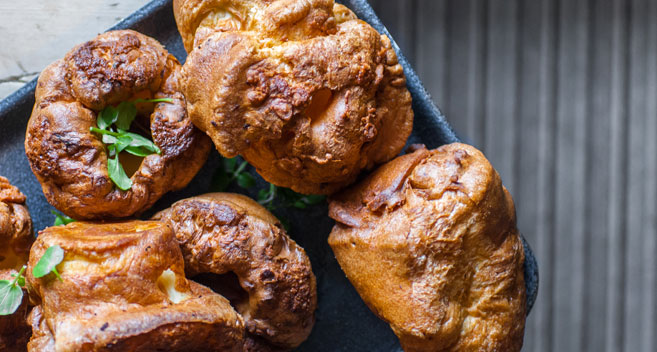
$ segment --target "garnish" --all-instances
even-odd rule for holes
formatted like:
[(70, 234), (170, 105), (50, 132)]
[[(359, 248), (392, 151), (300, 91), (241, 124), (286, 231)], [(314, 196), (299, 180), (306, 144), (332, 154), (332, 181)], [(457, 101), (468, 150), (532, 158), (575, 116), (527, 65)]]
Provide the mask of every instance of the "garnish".
[(119, 189), (126, 191), (132, 187), (132, 181), (127, 175), (118, 158), (119, 153), (123, 151), (140, 157), (144, 157), (156, 153), (161, 155), (161, 150), (150, 140), (136, 133), (128, 132), (132, 123), (135, 119), (137, 115), (137, 109), (135, 104), (140, 103), (172, 102), (172, 98), (161, 98), (159, 99), (139, 99), (132, 101), (122, 102), (117, 106), (107, 106), (98, 113), (97, 122), (97, 127), (91, 127), (90, 131), (98, 134), (102, 136), (102, 142), (108, 145), (108, 173), (110, 178)]
[[(12, 280), (0, 280), (0, 316), (5, 315), (10, 315), (16, 312), (22, 301), (23, 297), (23, 290), (26, 286), (26, 280), (23, 274), (27, 267), (24, 264), (18, 273), (11, 274)], [(42, 277), (50, 273), (54, 273), (59, 280), (63, 281), (55, 267), (63, 260), (64, 252), (60, 246), (55, 245), (48, 248), (36, 264), (33, 270), (33, 275), (36, 279)]]
[(258, 194), (258, 202), (270, 210), (275, 209), (274, 203), (274, 199), (278, 198), (284, 207), (293, 207), (299, 209), (305, 209), (309, 206), (319, 204), (325, 200), (325, 196), (319, 195), (305, 195), (297, 193), (290, 189), (276, 186), (270, 183), (269, 189), (261, 189)]
[(256, 185), (255, 178), (245, 170), (249, 162), (243, 161), (238, 165), (238, 158), (222, 159), (222, 165), (218, 168), (213, 177), (212, 186), (212, 191), (219, 192), (225, 191), (232, 182), (236, 180), (239, 186), (246, 189), (254, 187)]
[(12, 274), (13, 279), (11, 281), (7, 280), (0, 280), (0, 316), (5, 315), (10, 315), (16, 312), (22, 301), (23, 295), (22, 287), (25, 287), (25, 280), (23, 273), (26, 268), (25, 264), (20, 270), (18, 274)]
[(51, 210), (51, 213), (56, 216), (53, 227), (54, 226), (66, 225), (68, 224), (77, 221), (67, 216)]
[(32, 275), (36, 278), (40, 278), (49, 274), (52, 272), (60, 281), (63, 281), (61, 277), (56, 268), (57, 265), (61, 263), (64, 257), (64, 251), (59, 245), (55, 245), (48, 248), (39, 260), (33, 269)]
[[(257, 197), (258, 202), (271, 211), (276, 208), (274, 202), (277, 198), (279, 203), (285, 207), (293, 207), (299, 209), (305, 209), (309, 206), (319, 204), (325, 200), (325, 196), (317, 195), (304, 195), (287, 188), (279, 187), (269, 183), (268, 188), (259, 190)], [(222, 192), (226, 190), (234, 180), (239, 186), (246, 189), (253, 188), (256, 184), (256, 179), (245, 169), (249, 164), (237, 157), (229, 159), (223, 159), (222, 164), (216, 171), (213, 177), (211, 191), (218, 192)]]

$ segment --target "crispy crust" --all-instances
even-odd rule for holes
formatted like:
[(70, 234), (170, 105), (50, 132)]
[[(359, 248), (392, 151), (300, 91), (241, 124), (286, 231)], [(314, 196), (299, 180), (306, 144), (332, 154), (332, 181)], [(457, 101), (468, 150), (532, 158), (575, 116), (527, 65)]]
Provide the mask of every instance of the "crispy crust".
[(189, 113), (194, 124), (209, 135), (222, 155), (230, 157), (240, 154), (269, 182), (303, 193), (329, 194), (354, 181), (360, 171), (391, 159), (402, 149), (412, 129), (413, 114), (404, 74), (388, 38), (380, 34), (342, 5), (335, 5), (332, 0), (225, 1), (178, 0), (174, 2), (174, 12), (186, 49), (190, 52), (182, 71), (182, 89), (187, 99)]
[[(234, 311), (226, 299), (203, 286), (187, 280), (184, 275), (183, 258), (171, 229), (160, 222), (133, 221), (111, 224), (78, 222), (63, 226), (47, 228), (41, 232), (31, 251), (27, 277), (40, 304), (30, 320), (34, 332), (29, 351), (239, 351), (243, 343), (244, 325), (242, 318)], [(64, 261), (57, 267), (63, 279), (59, 281), (52, 274), (40, 279), (33, 278), (32, 269), (47, 248), (59, 244), (65, 251)], [(170, 286), (162, 286), (160, 280), (167, 269), (173, 277)], [(172, 295), (171, 288), (179, 293)]]
[[(211, 145), (207, 137), (193, 126), (187, 115), (185, 99), (179, 89), (180, 64), (154, 39), (130, 30), (106, 32), (90, 41), (75, 47), (66, 56), (47, 67), (40, 76), (36, 90), (36, 100), (26, 133), (25, 150), (33, 172), (41, 184), (48, 202), (67, 215), (77, 219), (97, 219), (126, 217), (145, 211), (166, 192), (182, 188), (187, 185), (205, 162)], [(140, 104), (137, 109), (147, 115), (149, 106), (154, 108), (149, 119), (143, 115), (144, 125), (150, 125), (153, 140), (163, 153), (145, 157), (132, 177), (133, 187), (128, 191), (121, 191), (114, 186), (108, 175), (106, 149), (99, 136), (89, 131), (90, 127), (96, 127), (96, 113), (108, 105), (136, 98), (172, 98), (174, 103)]]
[(356, 186), (337, 195), (330, 200), (329, 215), (337, 222), (329, 238), (329, 242), (342, 268), (363, 299), (374, 313), (390, 324), (405, 351), (521, 351), (525, 317), (525, 289), (523, 275), (524, 252), (517, 230), (513, 201), (501, 182), (499, 176), (482, 154), (473, 147), (461, 144), (452, 144), (430, 151), (423, 148), (389, 162)]
[(0, 176), (0, 269), (12, 269), (19, 270), (21, 266), (26, 263), (31, 245), (34, 241), (31, 218), (25, 203), (26, 198), (15, 186), (11, 185), (5, 177)]
[[(213, 193), (178, 201), (172, 207), (155, 216), (173, 228), (185, 259), (185, 268), (190, 276), (208, 272), (216, 274), (235, 272), (242, 288), (248, 293), (248, 300), (237, 304), (237, 310), (244, 318), (248, 332), (253, 335), (247, 341), (246, 350), (260, 350), (278, 347), (295, 348), (306, 339), (312, 330), (317, 302), (315, 277), (305, 251), (289, 238), (276, 218), (258, 203), (242, 195), (223, 193)], [(267, 342), (274, 345), (268, 348)]]
[[(25, 204), (26, 197), (5, 178), (0, 175), (0, 280), (13, 280), (10, 274), (15, 274), (27, 261), (31, 245), (34, 241), (31, 218)], [(30, 336), (30, 330), (26, 320), (28, 309), (28, 297), (24, 290), (24, 298), (18, 310), (14, 314), (7, 316), (0, 316), (0, 351), (15, 352), (26, 351), (27, 342)]]

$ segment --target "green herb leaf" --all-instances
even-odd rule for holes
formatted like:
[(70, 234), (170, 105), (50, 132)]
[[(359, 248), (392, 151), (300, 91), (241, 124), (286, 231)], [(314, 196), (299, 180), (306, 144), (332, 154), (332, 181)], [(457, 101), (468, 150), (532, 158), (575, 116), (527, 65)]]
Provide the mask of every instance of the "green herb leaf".
[(50, 247), (46, 250), (33, 269), (33, 276), (36, 278), (40, 278), (47, 275), (52, 272), (54, 273), (59, 280), (62, 281), (62, 279), (57, 270), (56, 266), (61, 263), (64, 257), (64, 251), (59, 245), (55, 245)]
[(0, 316), (5, 315), (10, 315), (16, 312), (21, 304), (23, 296), (23, 289), (16, 284), (17, 280), (15, 279), (13, 283), (7, 280), (0, 280)]
[(140, 135), (134, 133), (128, 132), (123, 132), (122, 135), (123, 136), (131, 138), (130, 147), (144, 148), (143, 149), (151, 152), (149, 155), (154, 153), (161, 154), (161, 150), (150, 140)]
[(52, 214), (55, 215), (55, 219), (53, 227), (54, 226), (66, 225), (68, 224), (77, 221), (65, 215), (59, 213), (55, 211), (51, 211)]
[(115, 146), (116, 153), (119, 153), (125, 149), (130, 146), (133, 141), (133, 139), (129, 136), (124, 135), (120, 135), (117, 139), (116, 137), (116, 141), (114, 144), (114, 148)]
[(25, 287), (25, 277), (22, 275), (15, 274), (11, 276), (17, 278), (17, 285), (19, 285), (21, 287)]
[(107, 106), (98, 114), (97, 121), (97, 125), (99, 129), (105, 130), (110, 126), (117, 121), (118, 115), (118, 110), (111, 106)]
[(307, 195), (302, 198), (302, 200), (303, 202), (309, 205), (315, 205), (321, 203), (325, 201), (326, 197), (322, 195)]
[(116, 109), (118, 111), (117, 118), (115, 122), (117, 128), (124, 130), (128, 130), (133, 122), (137, 115), (137, 108), (133, 102), (121, 102)]
[[(137, 99), (133, 101), (121, 102), (117, 107), (107, 106), (99, 112), (97, 119), (97, 127), (91, 127), (90, 131), (101, 135), (103, 143), (108, 145), (108, 173), (111, 179), (120, 190), (129, 190), (132, 186), (132, 181), (127, 176), (118, 158), (118, 154), (123, 151), (137, 156), (144, 157), (154, 153), (161, 154), (161, 151), (154, 142), (142, 136), (135, 133), (128, 132), (137, 115), (137, 109), (135, 104), (140, 103), (174, 102), (172, 98), (160, 98), (158, 99)], [(109, 130), (113, 124), (116, 125), (117, 132)]]
[(170, 98), (159, 98), (155, 99), (137, 99), (132, 102), (136, 104), (139, 103), (152, 103), (165, 102), (172, 103), (174, 99)]
[(306, 203), (301, 200), (297, 200), (292, 204), (295, 208), (302, 209), (306, 209), (307, 207)]
[(237, 158), (229, 158), (231, 159), (224, 158), (223, 160), (224, 170), (228, 173), (234, 173), (237, 163)]
[(107, 159), (108, 161), (108, 173), (110, 178), (115, 184), (118, 188), (124, 191), (129, 190), (132, 186), (132, 182), (130, 178), (126, 174), (124, 169), (120, 163), (118, 157), (118, 153), (116, 149), (116, 145), (110, 145), (108, 149), (110, 150), (110, 154), (115, 155), (112, 157)]
[(230, 177), (228, 175), (222, 167), (218, 167), (213, 175), (211, 183), (211, 192), (224, 192), (228, 187), (231, 181)]
[(124, 149), (124, 151), (136, 156), (143, 157), (153, 154), (153, 152), (141, 147), (135, 147), (129, 146)]
[(250, 174), (248, 173), (242, 173), (237, 175), (237, 181), (240, 187), (245, 188), (251, 188), (255, 186), (256, 184), (254, 177)]

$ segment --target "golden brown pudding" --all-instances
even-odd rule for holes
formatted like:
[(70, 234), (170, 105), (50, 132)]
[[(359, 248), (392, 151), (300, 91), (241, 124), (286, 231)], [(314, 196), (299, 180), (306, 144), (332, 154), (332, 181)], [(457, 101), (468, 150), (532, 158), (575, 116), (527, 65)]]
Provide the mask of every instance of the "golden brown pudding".
[(354, 181), (361, 171), (391, 159), (400, 152), (411, 132), (413, 119), (410, 94), (407, 89), (404, 73), (388, 38), (357, 18), (349, 9), (330, 0), (265, 0), (229, 1), (175, 0), (174, 7), (176, 21), (189, 55), (182, 71), (182, 89), (187, 99), (189, 114), (194, 124), (210, 136), (219, 152), (226, 157), (241, 155), (269, 182), (307, 194), (329, 194)]
[[(29, 351), (242, 351), (244, 322), (226, 299), (207, 288), (186, 279), (182, 255), (171, 228), (159, 222), (132, 221), (112, 224), (77, 222), (64, 226), (51, 227), (41, 231), (31, 251), (27, 279), (32, 286), (39, 305), (31, 314), (33, 336), (29, 344)], [(64, 251), (64, 260), (56, 267), (63, 280), (58, 280), (53, 274), (37, 279), (31, 274), (34, 267), (48, 247), (59, 245)]]
[(190, 277), (204, 273), (222, 274), (235, 273), (241, 287), (246, 293), (246, 297), (238, 297), (232, 302), (243, 317), (249, 336), (247, 349), (255, 351), (280, 348), (287, 349), (297, 347), (308, 337), (314, 324), (314, 314), (317, 304), (316, 283), (310, 262), (304, 250), (287, 235), (279, 221), (261, 205), (249, 198), (238, 194), (213, 193), (178, 201), (170, 208), (155, 216), (173, 228), (183, 253), (186, 271)]
[[(13, 281), (12, 274), (17, 274), (20, 269), (27, 261), (31, 245), (34, 241), (31, 217), (25, 205), (26, 197), (4, 177), (0, 176), (0, 280)], [(14, 352), (25, 351), (30, 334), (30, 330), (26, 321), (28, 309), (28, 301), (26, 291), (24, 291), (24, 297), (20, 306), (15, 313), (7, 316), (0, 316), (0, 351)]]
[(393, 329), (405, 351), (521, 351), (526, 309), (523, 270), (524, 252), (517, 228), (513, 201), (496, 172), (480, 151), (465, 144), (450, 144), (431, 151), (421, 148), (410, 154), (399, 157), (381, 167), (363, 181), (330, 199), (329, 214), (337, 222), (328, 240), (340, 265), (367, 305)]
[[(67, 215), (77, 219), (99, 219), (128, 217), (145, 211), (166, 192), (183, 188), (188, 184), (206, 160), (212, 143), (194, 127), (187, 115), (185, 99), (179, 89), (180, 64), (156, 40), (131, 30), (105, 32), (92, 40), (75, 47), (63, 58), (48, 66), (40, 75), (36, 90), (36, 100), (26, 133), (25, 150), (33, 172), (41, 184), (48, 202)], [(110, 178), (108, 163), (109, 154), (101, 136), (89, 130), (97, 126), (97, 116), (104, 108), (125, 102), (152, 98), (169, 98), (171, 102), (148, 103), (136, 104), (139, 114), (133, 125), (142, 127), (138, 132), (151, 139), (162, 153), (145, 156), (142, 160), (124, 152), (118, 156), (132, 181), (132, 187), (128, 190), (118, 189)]]

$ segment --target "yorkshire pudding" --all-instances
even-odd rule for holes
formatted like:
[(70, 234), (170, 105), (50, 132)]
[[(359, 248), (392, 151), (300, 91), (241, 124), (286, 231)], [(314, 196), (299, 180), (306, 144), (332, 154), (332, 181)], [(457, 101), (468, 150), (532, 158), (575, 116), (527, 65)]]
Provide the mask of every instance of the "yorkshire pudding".
[(385, 164), (359, 184), (330, 199), (329, 215), (337, 221), (328, 240), (340, 265), (367, 305), (393, 329), (405, 351), (521, 351), (526, 309), (523, 273), (524, 251), (517, 231), (514, 205), (511, 197), (502, 184), (499, 176), (481, 152), (470, 146), (462, 144), (450, 144), (431, 151), (423, 148)]
[(187, 107), (193, 123), (210, 136), (219, 152), (227, 158), (241, 154), (269, 182), (307, 194), (329, 194), (354, 181), (361, 170), (389, 160), (400, 152), (411, 132), (413, 117), (410, 94), (407, 89), (405, 77), (389, 39), (355, 16), (349, 9), (330, 0), (223, 0), (176, 0), (173, 5), (176, 21), (189, 55), (182, 71), (182, 89), (187, 99)]
[[(51, 227), (41, 231), (31, 251), (27, 279), (33, 287), (39, 303), (30, 320), (34, 333), (29, 345), (31, 351), (242, 351), (244, 327), (242, 318), (235, 312), (226, 299), (207, 288), (186, 279), (182, 255), (170, 228), (159, 222), (132, 221), (112, 224), (100, 224), (77, 222), (64, 226)], [(58, 244), (64, 251), (64, 259), (57, 267), (63, 281), (58, 280), (53, 274), (37, 279), (32, 274), (32, 269), (47, 249)]]
[[(251, 343), (258, 345), (261, 338), (275, 347), (294, 348), (303, 342), (309, 335), (314, 324), (314, 314), (317, 302), (315, 278), (304, 250), (288, 237), (279, 221), (261, 205), (247, 197), (237, 194), (213, 193), (178, 201), (170, 208), (155, 216), (173, 228), (183, 253), (186, 271), (190, 277), (203, 273), (224, 274), (232, 272), (236, 275), (240, 285), (249, 296), (232, 303), (244, 318), (247, 330), (251, 335)], [(264, 347), (251, 347), (261, 351)]]
[[(13, 281), (12, 274), (16, 274), (21, 267), (26, 264), (31, 246), (34, 241), (31, 218), (25, 205), (25, 196), (5, 178), (0, 175), (0, 280)], [(0, 351), (16, 352), (25, 350), (30, 334), (30, 329), (26, 322), (28, 303), (26, 292), (24, 292), (24, 298), (19, 308), (14, 314), (7, 316), (0, 316)]]
[[(67, 215), (77, 219), (99, 219), (127, 217), (146, 210), (166, 192), (179, 189), (187, 185), (205, 162), (211, 145), (207, 137), (194, 127), (187, 115), (185, 99), (179, 89), (179, 63), (155, 40), (134, 31), (122, 30), (104, 33), (90, 41), (75, 47), (64, 58), (53, 63), (41, 73), (36, 90), (36, 100), (26, 133), (25, 150), (33, 172), (41, 184), (48, 202)], [(99, 135), (90, 132), (90, 127), (95, 127), (98, 114), (104, 107), (138, 99), (169, 98), (173, 101), (154, 104), (136, 104), (140, 114), (137, 119), (150, 133), (161, 154), (150, 154), (135, 165), (131, 190), (123, 191), (115, 187), (108, 173), (108, 152)]]

